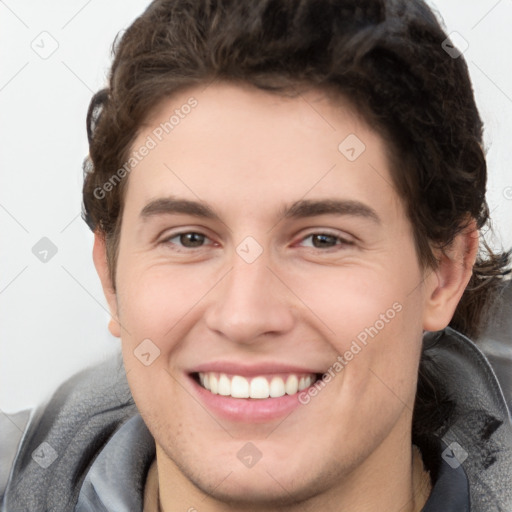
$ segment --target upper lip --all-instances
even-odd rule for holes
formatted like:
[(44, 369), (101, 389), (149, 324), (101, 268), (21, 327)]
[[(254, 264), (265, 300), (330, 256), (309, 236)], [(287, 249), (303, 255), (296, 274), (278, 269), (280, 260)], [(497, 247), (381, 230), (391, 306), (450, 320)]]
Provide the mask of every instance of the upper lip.
[(269, 374), (281, 374), (285, 373), (296, 374), (314, 374), (323, 373), (324, 370), (319, 370), (297, 365), (284, 364), (276, 361), (262, 362), (255, 364), (247, 364), (231, 361), (211, 361), (213, 362), (203, 363), (198, 365), (189, 370), (189, 373), (200, 373), (215, 372), (250, 377)]

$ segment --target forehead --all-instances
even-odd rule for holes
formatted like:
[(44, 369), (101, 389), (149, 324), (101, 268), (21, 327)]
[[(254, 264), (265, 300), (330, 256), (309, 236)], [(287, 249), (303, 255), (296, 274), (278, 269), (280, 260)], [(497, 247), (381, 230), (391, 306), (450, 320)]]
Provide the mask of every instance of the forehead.
[(288, 97), (245, 86), (223, 83), (214, 83), (209, 86), (193, 87), (165, 99), (156, 107), (141, 128), (131, 152), (139, 152), (146, 145), (145, 156), (133, 162), (126, 199), (127, 204), (135, 201), (139, 207), (149, 200), (167, 193), (192, 199), (203, 198), (224, 208), (237, 206), (256, 210), (306, 198), (335, 196), (350, 199), (358, 198), (375, 204), (377, 208), (397, 210), (400, 206), (391, 178), (384, 142), (381, 137), (363, 122), (353, 107), (345, 100), (333, 97), (320, 90), (310, 90)]

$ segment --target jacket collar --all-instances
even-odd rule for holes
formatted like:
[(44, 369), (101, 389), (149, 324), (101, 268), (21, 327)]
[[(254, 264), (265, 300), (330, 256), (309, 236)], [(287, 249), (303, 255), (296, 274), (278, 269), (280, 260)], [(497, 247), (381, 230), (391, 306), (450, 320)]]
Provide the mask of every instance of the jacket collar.
[[(474, 343), (462, 334), (450, 328), (425, 335), (420, 377), (432, 382), (436, 400), (433, 406), (443, 413), (435, 417), (428, 429), (431, 433), (427, 441), (427, 449), (419, 445), (425, 458), (432, 458), (435, 467), (436, 459), (429, 452), (438, 440), (442, 442), (441, 460), (438, 478), (445, 474), (455, 482), (460, 480), (452, 469), (461, 468), (466, 475), (469, 486), (469, 500), (471, 512), (503, 512), (512, 510), (512, 426), (511, 417), (497, 379), (487, 359)], [(435, 508), (431, 510), (452, 510), (446, 508)], [(426, 507), (425, 512), (432, 512)]]
[(139, 413), (123, 424), (106, 445), (91, 466), (82, 485), (75, 512), (129, 512), (142, 511), (145, 481), (151, 463), (155, 456), (155, 442)]

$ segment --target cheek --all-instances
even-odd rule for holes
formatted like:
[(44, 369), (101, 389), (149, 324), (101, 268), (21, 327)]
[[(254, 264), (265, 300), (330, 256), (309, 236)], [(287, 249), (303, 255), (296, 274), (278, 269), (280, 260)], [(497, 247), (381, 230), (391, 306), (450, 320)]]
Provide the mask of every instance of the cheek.
[(119, 319), (123, 326), (122, 333), (122, 352), (128, 380), (135, 401), (143, 416), (162, 409), (160, 404), (183, 400), (183, 388), (179, 380), (184, 378), (181, 367), (177, 367), (181, 352), (187, 350), (186, 340), (194, 326), (199, 323), (203, 314), (203, 300), (218, 280), (211, 271), (205, 272), (193, 267), (174, 269), (164, 264), (155, 264), (150, 267), (132, 262), (122, 262), (119, 268), (118, 291)]
[(189, 318), (193, 316), (202, 299), (212, 287), (215, 281), (205, 273), (197, 269), (190, 271), (180, 268), (173, 269), (164, 264), (154, 264), (150, 268), (135, 264), (119, 268), (118, 291), (119, 317), (126, 329), (123, 338), (129, 340), (130, 344), (139, 342), (145, 338), (149, 338), (159, 345), (161, 350), (169, 350), (172, 346), (172, 340), (176, 338), (182, 324), (187, 322)]
[[(402, 413), (409, 417), (414, 407), (418, 366), (421, 349), (421, 323), (418, 319), (418, 308), (409, 298), (401, 297), (399, 301), (395, 301), (391, 308), (381, 307), (370, 311), (366, 318), (357, 318), (365, 323), (359, 324), (357, 335), (350, 337), (350, 347), (343, 354), (346, 361), (345, 372), (345, 391), (353, 404), (361, 414), (362, 418), (373, 418), (378, 423), (387, 424), (391, 426)], [(372, 428), (363, 423), (360, 428)]]
[(372, 333), (388, 330), (391, 324), (398, 324), (406, 297), (407, 284), (397, 278), (382, 264), (378, 265), (350, 266), (337, 268), (331, 267), (316, 268), (312, 267), (301, 272), (285, 275), (285, 279), (310, 312), (311, 321), (321, 321), (329, 338), (339, 341), (339, 352), (343, 351), (347, 339), (359, 337), (362, 342)]
[(184, 378), (175, 364), (184, 345), (183, 341), (197, 312), (197, 305), (204, 294), (200, 281), (186, 278), (183, 272), (163, 271), (163, 267), (139, 268), (134, 264), (120, 267), (118, 292), (119, 318), (123, 326), (122, 335), (122, 352), (127, 378), (132, 395), (143, 418), (153, 427), (163, 421), (162, 416), (162, 404), (181, 403), (183, 390), (180, 380)]
[(324, 275), (309, 276), (307, 283), (297, 278), (294, 290), (302, 298), (312, 313), (317, 326), (321, 324), (326, 339), (341, 358), (332, 361), (334, 374), (343, 373), (343, 379), (333, 379), (338, 382), (350, 393), (340, 393), (344, 400), (356, 401), (364, 399), (370, 408), (379, 402), (396, 401), (398, 397), (407, 404), (414, 398), (417, 365), (421, 348), (422, 321), (421, 292), (420, 287), (416, 288), (418, 277), (414, 268), (397, 279), (395, 273), (375, 267), (360, 269), (326, 270)]

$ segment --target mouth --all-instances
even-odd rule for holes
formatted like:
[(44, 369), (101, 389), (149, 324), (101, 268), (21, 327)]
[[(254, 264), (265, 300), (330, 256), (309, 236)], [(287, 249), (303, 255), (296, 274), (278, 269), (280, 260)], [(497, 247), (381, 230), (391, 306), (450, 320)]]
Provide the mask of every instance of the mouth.
[(196, 372), (191, 374), (191, 376), (199, 386), (213, 394), (232, 398), (262, 400), (282, 397), (286, 395), (295, 395), (311, 386), (322, 377), (322, 373), (296, 373), (261, 375), (257, 375), (249, 377), (218, 372)]
[(251, 424), (278, 421), (287, 416), (294, 410), (305, 405), (300, 397), (311, 389), (323, 375), (320, 368), (316, 369), (273, 361), (262, 361), (246, 364), (235, 361), (218, 360), (198, 365), (187, 372), (188, 380), (191, 385), (190, 390), (196, 398), (210, 414), (222, 419), (237, 423)]

